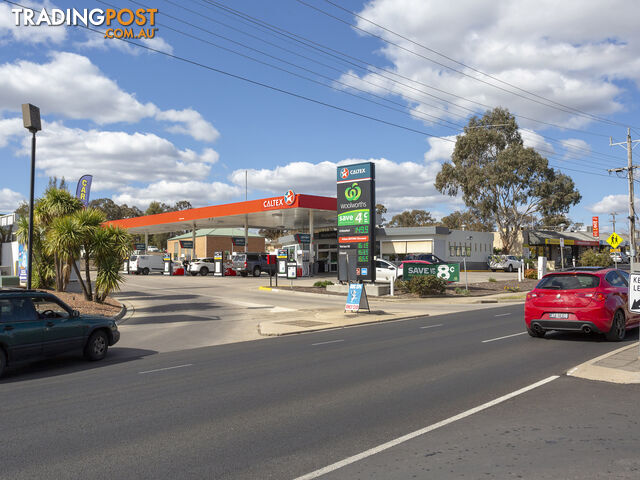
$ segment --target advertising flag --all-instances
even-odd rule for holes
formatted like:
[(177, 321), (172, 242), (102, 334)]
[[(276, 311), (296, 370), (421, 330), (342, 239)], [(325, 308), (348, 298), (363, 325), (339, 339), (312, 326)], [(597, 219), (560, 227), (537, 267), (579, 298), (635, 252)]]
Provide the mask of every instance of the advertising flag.
[(592, 228), (593, 236), (595, 237), (599, 237), (599, 217), (597, 216), (593, 216), (592, 219)]
[(78, 182), (76, 192), (76, 196), (82, 203), (86, 208), (89, 202), (89, 197), (90, 189), (92, 181), (92, 175), (83, 175)]

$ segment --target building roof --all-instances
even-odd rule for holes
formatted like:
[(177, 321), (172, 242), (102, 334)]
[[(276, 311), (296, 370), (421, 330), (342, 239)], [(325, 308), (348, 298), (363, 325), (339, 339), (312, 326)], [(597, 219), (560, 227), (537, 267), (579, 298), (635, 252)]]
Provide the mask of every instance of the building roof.
[[(200, 229), (196, 230), (196, 237), (216, 236), (233, 237), (244, 237), (244, 228), (209, 228), (205, 229)], [(192, 232), (188, 232), (188, 233), (181, 235), (169, 238), (168, 241), (175, 240), (187, 240), (192, 238), (193, 236)], [(259, 234), (248, 231), (248, 237), (258, 237), (263, 238)]]
[(242, 227), (246, 224), (251, 228), (264, 228), (295, 229), (308, 228), (312, 214), (315, 228), (335, 226), (337, 222), (336, 214), (337, 198), (300, 194), (295, 194), (292, 190), (283, 196), (189, 209), (175, 212), (169, 212), (106, 222), (104, 224), (118, 226), (128, 229), (131, 234), (173, 232), (198, 228)]
[(553, 231), (533, 230), (525, 232), (528, 234), (528, 244), (533, 245), (555, 244), (561, 239), (572, 241), (575, 245), (595, 246), (599, 245), (599, 239), (592, 236), (592, 233), (582, 232), (559, 232)]

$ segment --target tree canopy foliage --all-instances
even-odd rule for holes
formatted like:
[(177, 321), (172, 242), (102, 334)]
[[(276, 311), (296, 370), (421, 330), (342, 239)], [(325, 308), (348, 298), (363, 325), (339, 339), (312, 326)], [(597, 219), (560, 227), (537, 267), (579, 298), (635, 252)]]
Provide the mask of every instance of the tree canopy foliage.
[(393, 216), (392, 219), (388, 222), (387, 226), (392, 227), (408, 227), (431, 226), (436, 225), (436, 221), (429, 211), (415, 209), (410, 211), (404, 211), (401, 213)]
[(455, 211), (448, 215), (442, 218), (440, 223), (444, 226), (452, 230), (461, 230), (463, 229), (473, 231), (491, 232), (494, 230), (494, 226), (490, 221), (484, 220), (467, 209), (466, 211)]
[(482, 217), (496, 224), (506, 251), (510, 250), (525, 219), (534, 214), (545, 216), (567, 213), (570, 206), (577, 204), (582, 199), (571, 178), (549, 167), (547, 160), (532, 148), (524, 146), (515, 118), (507, 109), (497, 108), (485, 113), (482, 118), (472, 117), (461, 135), (457, 137), (451, 163), (445, 163), (436, 178), (435, 186), (442, 193), (453, 196), (462, 193), (463, 200), (467, 206)]

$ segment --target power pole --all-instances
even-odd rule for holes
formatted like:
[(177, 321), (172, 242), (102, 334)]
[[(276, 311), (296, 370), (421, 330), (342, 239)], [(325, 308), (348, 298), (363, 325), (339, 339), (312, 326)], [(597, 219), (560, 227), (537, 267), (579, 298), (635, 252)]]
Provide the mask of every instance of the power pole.
[(610, 136), (610, 146), (620, 146), (627, 149), (627, 156), (628, 162), (627, 167), (616, 168), (607, 170), (611, 173), (614, 172), (618, 173), (626, 171), (629, 184), (629, 222), (631, 254), (630, 267), (631, 272), (635, 271), (636, 256), (635, 219), (634, 192), (634, 169), (639, 167), (632, 165), (632, 151), (640, 140), (631, 140), (630, 129), (628, 128), (627, 138), (626, 142), (613, 143)]

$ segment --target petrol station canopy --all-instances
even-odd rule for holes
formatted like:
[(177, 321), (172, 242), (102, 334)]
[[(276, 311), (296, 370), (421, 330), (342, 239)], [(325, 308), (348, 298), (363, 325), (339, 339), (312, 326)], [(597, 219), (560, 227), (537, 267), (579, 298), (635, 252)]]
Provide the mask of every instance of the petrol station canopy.
[(106, 222), (106, 224), (123, 227), (133, 234), (149, 234), (171, 232), (201, 228), (233, 227), (294, 229), (316, 229), (328, 227), (335, 227), (337, 222), (336, 216), (337, 198), (300, 194), (296, 194), (290, 190), (283, 196), (175, 211)]

